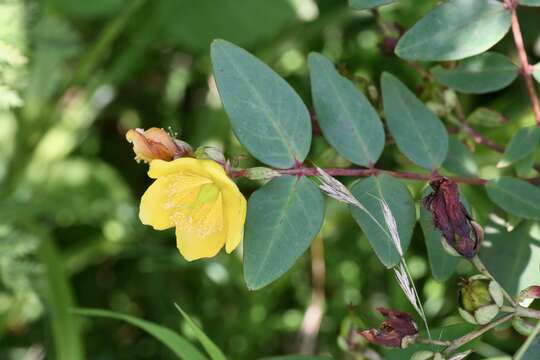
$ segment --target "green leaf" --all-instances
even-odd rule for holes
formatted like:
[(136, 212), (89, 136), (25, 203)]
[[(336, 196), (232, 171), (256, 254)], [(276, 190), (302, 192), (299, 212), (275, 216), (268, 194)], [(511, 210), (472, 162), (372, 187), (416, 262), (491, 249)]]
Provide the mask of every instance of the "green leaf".
[(275, 280), (292, 267), (294, 263), (309, 247), (313, 238), (317, 235), (322, 225), (324, 214), (324, 199), (318, 188), (306, 177), (297, 178), (292, 176), (282, 176), (271, 181), (263, 187), (253, 193), (249, 200), (245, 229), (244, 246), (244, 275), (248, 287), (253, 290), (261, 288)]
[(210, 356), (211, 360), (225, 360), (226, 358), (225, 356), (219, 348), (204, 332), (200, 327), (196, 325), (186, 312), (184, 312), (180, 306), (175, 303), (174, 305), (181, 314), (203, 347)]
[(170, 7), (169, 11), (171, 15), (164, 25), (166, 35), (181, 46), (201, 53), (206, 52), (212, 41), (217, 38), (222, 38), (242, 46), (258, 45), (259, 43), (271, 41), (285, 27), (296, 20), (296, 16), (294, 8), (289, 0), (195, 0), (175, 0), (162, 2), (166, 6)]
[(115, 312), (100, 309), (80, 308), (73, 311), (76, 314), (86, 316), (109, 318), (123, 321), (137, 327), (151, 335), (175, 353), (179, 358), (187, 360), (204, 360), (207, 358), (202, 355), (198, 349), (196, 348), (186, 339), (170, 329), (151, 322), (127, 315)]
[(382, 90), (385, 115), (388, 126), (400, 150), (412, 161), (418, 165), (430, 169), (435, 169), (440, 167), (446, 157), (448, 148), (448, 136), (445, 128), (439, 118), (416, 97), (401, 81), (391, 74), (385, 72), (382, 76)]
[(446, 69), (441, 66), (434, 67), (431, 71), (435, 78), (444, 85), (463, 93), (480, 94), (499, 90), (507, 86), (515, 80), (518, 75), (518, 67), (515, 65), (504, 55), (492, 52), (488, 52), (483, 54), (464, 60), (452, 69)]
[(524, 178), (531, 177), (535, 175), (534, 170), (535, 172), (534, 168), (536, 157), (535, 151), (531, 153), (524, 158), (516, 162), (514, 165), (517, 177)]
[(455, 136), (449, 136), (449, 148), (446, 160), (444, 161), (443, 166), (446, 169), (458, 175), (463, 176), (475, 176), (478, 172), (478, 167), (472, 154), (466, 146)]
[(51, 323), (55, 347), (55, 359), (62, 360), (80, 360), (85, 359), (83, 347), (82, 334), (81, 328), (78, 319), (74, 317), (70, 311), (75, 305), (74, 294), (64, 267), (63, 259), (52, 239), (44, 235), (37, 255), (44, 266), (45, 283), (44, 290), (45, 298), (49, 307), (48, 311)]
[[(422, 205), (420, 205), (420, 224), (424, 235), (424, 239), (426, 244), (428, 256), (432, 273), (434, 278), (439, 281), (445, 281), (455, 272), (459, 258), (451, 255), (445, 250), (442, 244), (443, 239), (440, 231), (435, 228), (432, 214)], [(428, 189), (423, 193), (423, 198), (432, 192), (432, 189)]]
[(384, 5), (389, 4), (395, 1), (396, 0), (349, 0), (349, 3), (350, 7), (356, 10), (363, 10), (370, 9)]
[(506, 122), (506, 118), (501, 114), (493, 110), (483, 107), (479, 107), (470, 114), (467, 118), (467, 122), (473, 125), (488, 127), (497, 127)]
[(530, 6), (540, 6), (540, 0), (519, 0), (519, 4), (521, 5)]
[(504, 210), (514, 215), (527, 219), (540, 220), (540, 189), (533, 185), (523, 180), (505, 176), (491, 181), (486, 186), (487, 194), (492, 201)]
[(310, 53), (309, 58), (309, 65), (312, 88), (312, 94), (318, 122), (327, 140), (343, 156), (354, 163), (365, 166), (376, 163), (384, 148), (385, 138), (383, 126), (377, 113), (363, 94), (357, 89), (353, 83), (339, 74), (330, 60), (318, 53)]
[(396, 54), (400, 57), (407, 60), (438, 61), (458, 60), (482, 53), (489, 49), (505, 36), (511, 26), (511, 15), (502, 2), (490, 0), (451, 0), (443, 3), (425, 16), (408, 31), (403, 35), (396, 48)]
[(306, 107), (299, 96), (287, 83), (265, 64), (241, 48), (224, 40), (217, 40), (212, 43), (211, 54), (215, 77), (220, 95), (225, 109), (231, 121), (233, 129), (239, 140), (257, 159), (271, 166), (282, 168), (291, 168), (296, 161), (302, 162), (306, 157), (310, 147), (311, 139), (311, 127), (310, 116)]
[(533, 76), (536, 80), (536, 81), (540, 83), (540, 63), (538, 63), (534, 66), (533, 71)]
[(534, 126), (528, 127), (520, 128), (512, 137), (500, 161), (498, 162), (497, 167), (502, 168), (507, 167), (525, 158), (536, 150), (540, 140), (540, 128)]
[(486, 232), (485, 244), (489, 244), (489, 246), (484, 246), (480, 252), (480, 257), (488, 269), (498, 282), (512, 295), (516, 295), (524, 288), (538, 283), (538, 265), (540, 262), (540, 229), (537, 222), (521, 222), (513, 231), (509, 232), (502, 228), (497, 228), (493, 227), (497, 232)]
[(386, 224), (382, 208), (381, 200), (384, 200), (388, 205), (396, 221), (403, 252), (405, 253), (409, 245), (416, 220), (414, 203), (411, 194), (405, 185), (394, 178), (383, 174), (378, 176), (373, 176), (358, 182), (352, 187), (351, 192), (359, 201), (370, 212), (371, 216), (354, 206), (350, 206), (353, 217), (360, 226), (366, 235), (372, 247), (382, 263), (389, 269), (399, 263), (400, 257), (398, 252), (390, 236), (390, 232)]
[[(540, 336), (538, 333), (527, 350), (523, 355), (523, 357), (521, 357), (521, 360), (537, 360), (538, 358), (538, 354), (540, 354)], [(540, 0), (538, 3), (540, 7)]]

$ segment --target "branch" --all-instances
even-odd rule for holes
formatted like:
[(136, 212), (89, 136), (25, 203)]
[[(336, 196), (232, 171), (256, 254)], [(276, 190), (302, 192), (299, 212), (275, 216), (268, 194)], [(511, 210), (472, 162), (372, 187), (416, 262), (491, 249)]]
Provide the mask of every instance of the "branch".
[(512, 31), (515, 44), (518, 52), (521, 65), (521, 73), (525, 81), (529, 97), (531, 101), (534, 115), (536, 120), (536, 124), (540, 127), (540, 105), (532, 77), (533, 67), (528, 61), (528, 58), (522, 34), (517, 13), (517, 1), (513, 0), (505, 0), (506, 6), (510, 9), (512, 17)]
[(304, 316), (299, 336), (299, 343), (300, 353), (305, 354), (313, 354), (315, 350), (316, 341), (324, 311), (325, 303), (325, 272), (324, 249), (323, 242), (320, 235), (316, 237), (311, 247), (312, 294), (310, 304), (306, 310)]
[(443, 353), (446, 354), (451, 354), (460, 347), (469, 342), (473, 340), (494, 328), (499, 325), (508, 321), (514, 317), (514, 314), (509, 314), (494, 321), (482, 327), (463, 336), (452, 341), (452, 345), (445, 349)]

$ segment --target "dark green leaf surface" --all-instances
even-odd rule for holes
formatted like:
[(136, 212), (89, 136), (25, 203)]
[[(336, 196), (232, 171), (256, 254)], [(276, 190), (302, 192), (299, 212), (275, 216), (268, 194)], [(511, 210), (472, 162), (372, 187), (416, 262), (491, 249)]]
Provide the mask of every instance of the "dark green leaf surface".
[(222, 38), (241, 46), (248, 46), (270, 40), (282, 29), (290, 23), (294, 22), (296, 14), (294, 8), (288, 0), (192, 0), (175, 0), (169, 2), (171, 18), (164, 26), (166, 35), (184, 48), (188, 48), (200, 53), (207, 52), (212, 41), (217, 38)]
[(225, 356), (219, 348), (205, 333), (198, 325), (194, 323), (187, 313), (183, 311), (181, 307), (175, 303), (175, 306), (180, 313), (203, 347), (210, 356), (211, 360), (226, 360)]
[(498, 228), (496, 233), (487, 232), (484, 242), (490, 246), (484, 246), (480, 252), (481, 259), (494, 277), (510, 294), (516, 295), (523, 289), (528, 286), (538, 284), (538, 265), (540, 262), (540, 239), (538, 231), (538, 224), (533, 222), (523, 222), (511, 232), (507, 232), (505, 228)]
[(105, 310), (95, 309), (82, 309), (76, 309), (75, 313), (79, 315), (88, 316), (109, 318), (123, 321), (137, 327), (151, 335), (175, 353), (179, 358), (187, 360), (205, 360), (206, 358), (186, 339), (170, 329), (142, 319), (119, 313)]
[(534, 126), (528, 127), (520, 128), (512, 137), (500, 161), (498, 162), (497, 167), (501, 168), (509, 166), (525, 158), (537, 149), (540, 139), (540, 128)]
[(425, 16), (408, 31), (404, 35), (399, 42), (396, 49), (396, 54), (400, 57), (407, 60), (438, 61), (458, 60), (479, 54), (489, 49), (505, 36), (511, 26), (511, 15), (501, 2), (490, 0), (450, 0), (439, 6)]
[[(540, 336), (538, 333), (535, 338), (521, 359), (522, 360), (537, 360), (540, 353)], [(540, 5), (540, 0), (538, 3), (539, 7)]]
[(432, 73), (437, 80), (444, 85), (463, 93), (480, 94), (499, 90), (507, 86), (515, 80), (518, 75), (518, 68), (504, 55), (492, 52), (488, 52), (483, 54), (464, 60), (458, 64), (458, 66), (452, 69), (446, 69), (441, 66), (438, 66), (432, 69)]
[(540, 189), (526, 181), (510, 177), (502, 177), (498, 179), (490, 181), (486, 186), (487, 192), (490, 199), (504, 210), (514, 215), (527, 219), (540, 220)]
[(475, 176), (478, 172), (478, 167), (472, 154), (466, 146), (455, 136), (449, 136), (449, 148), (446, 160), (444, 161), (443, 166), (446, 169), (458, 175), (463, 176)]
[[(453, 274), (459, 261), (459, 257), (453, 256), (447, 253), (442, 244), (443, 239), (440, 231), (435, 228), (432, 215), (421, 203), (420, 208), (420, 224), (423, 232), (428, 254), (431, 270), (434, 278), (440, 281), (445, 281)], [(433, 191), (429, 189), (423, 193), (423, 198)]]
[(428, 108), (398, 79), (390, 73), (382, 73), (382, 89), (385, 117), (389, 128), (400, 150), (412, 161), (418, 165), (430, 169), (435, 169), (440, 167), (446, 157), (448, 148), (448, 137), (447, 132), (439, 118)]
[(306, 177), (297, 178), (292, 176), (283, 176), (273, 180), (255, 192), (249, 199), (244, 241), (244, 275), (248, 287), (253, 290), (258, 289), (270, 283), (278, 278), (291, 268), (297, 259), (306, 251), (321, 228), (324, 216), (324, 198), (318, 188)]
[(318, 122), (327, 140), (342, 156), (359, 165), (366, 166), (376, 163), (383, 150), (385, 142), (385, 136), (383, 126), (377, 113), (364, 95), (357, 89), (353, 83), (339, 74), (331, 61), (319, 53), (310, 53), (309, 58), (310, 75), (312, 87), (312, 94)]
[(299, 96), (284, 80), (265, 64), (241, 48), (224, 40), (217, 40), (212, 43), (211, 54), (214, 72), (218, 88), (225, 110), (229, 117), (236, 136), (252, 155), (261, 161), (269, 165), (280, 168), (291, 168), (296, 161), (303, 162), (309, 150), (311, 141), (311, 129), (310, 116), (306, 107)]
[(393, 2), (396, 0), (349, 0), (349, 2), (350, 6), (354, 9), (359, 10), (371, 9), (379, 6), (388, 4)]
[(372, 217), (365, 212), (353, 206), (350, 206), (353, 217), (360, 226), (366, 235), (372, 247), (382, 263), (389, 268), (394, 266), (400, 262), (400, 256), (390, 236), (390, 232), (386, 224), (382, 208), (381, 200), (384, 200), (388, 205), (396, 221), (402, 247), (403, 253), (405, 253), (409, 245), (413, 230), (416, 222), (414, 202), (410, 193), (406, 186), (401, 182), (392, 177), (385, 175), (378, 175), (358, 182), (352, 187), (351, 192), (370, 213)]

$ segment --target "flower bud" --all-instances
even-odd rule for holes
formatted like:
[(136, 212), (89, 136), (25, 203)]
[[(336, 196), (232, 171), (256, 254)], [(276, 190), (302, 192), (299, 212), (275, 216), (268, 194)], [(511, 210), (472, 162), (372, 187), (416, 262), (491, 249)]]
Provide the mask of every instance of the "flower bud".
[(246, 177), (252, 180), (268, 180), (273, 178), (278, 177), (282, 174), (270, 168), (262, 167), (254, 167), (246, 170)]
[(371, 329), (363, 331), (360, 334), (370, 342), (374, 344), (382, 345), (392, 347), (405, 348), (416, 340), (418, 333), (418, 327), (409, 314), (389, 309), (379, 308), (377, 309), (386, 319), (381, 325), (379, 329)]
[(499, 285), (494, 281), (483, 275), (476, 275), (465, 280), (460, 284), (459, 295), (459, 313), (468, 323), (484, 325), (490, 322), (498, 313), (503, 303), (503, 292)]
[(222, 151), (219, 149), (215, 147), (209, 146), (200, 146), (195, 152), (195, 157), (198, 159), (207, 159), (212, 160), (220, 164), (225, 165), (226, 161), (225, 157)]
[(444, 358), (440, 353), (436, 353), (429, 351), (418, 351), (411, 356), (410, 360), (444, 360)]
[(517, 302), (518, 302), (520, 306), (528, 308), (535, 299), (540, 299), (540, 286), (531, 286), (521, 291), (517, 298)]
[(477, 255), (483, 237), (483, 231), (479, 224), (473, 221), (467, 210), (460, 201), (458, 188), (456, 182), (444, 177), (442, 177), (430, 182), (433, 192), (425, 197), (423, 201), (424, 205), (432, 214), (435, 227), (442, 233), (444, 239), (443, 245), (453, 255), (460, 255), (470, 259)]
[(152, 160), (157, 159), (168, 161), (191, 154), (192, 150), (188, 143), (172, 138), (165, 130), (158, 128), (151, 128), (146, 131), (142, 129), (130, 129), (126, 134), (127, 141), (133, 144), (133, 149), (136, 155), (135, 160), (149, 162)]

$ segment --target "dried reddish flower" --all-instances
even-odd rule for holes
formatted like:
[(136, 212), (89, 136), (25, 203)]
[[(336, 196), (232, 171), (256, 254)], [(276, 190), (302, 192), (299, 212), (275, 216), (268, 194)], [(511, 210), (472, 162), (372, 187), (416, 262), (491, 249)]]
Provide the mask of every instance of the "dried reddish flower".
[(445, 177), (442, 177), (430, 182), (433, 192), (425, 197), (423, 201), (425, 207), (432, 213), (435, 227), (442, 233), (446, 243), (459, 254), (467, 258), (473, 258), (478, 252), (483, 235), (480, 225), (473, 221), (467, 210), (460, 201), (458, 187), (455, 182)]
[(384, 308), (378, 308), (377, 310), (387, 319), (381, 324), (380, 329), (371, 329), (363, 331), (360, 334), (370, 342), (375, 344), (392, 347), (404, 348), (415, 339), (418, 334), (418, 327), (409, 314), (402, 312)]
[(171, 161), (180, 157), (191, 155), (192, 151), (191, 147), (185, 142), (175, 139), (163, 129), (157, 128), (151, 128), (146, 131), (142, 129), (131, 129), (126, 134), (127, 141), (133, 144), (134, 151), (136, 155), (136, 160), (141, 160), (147, 162), (156, 159), (167, 161)]

